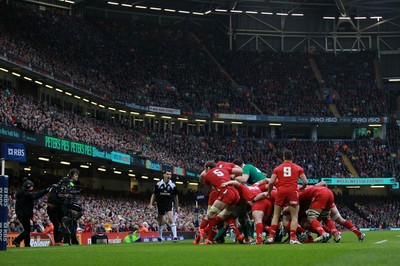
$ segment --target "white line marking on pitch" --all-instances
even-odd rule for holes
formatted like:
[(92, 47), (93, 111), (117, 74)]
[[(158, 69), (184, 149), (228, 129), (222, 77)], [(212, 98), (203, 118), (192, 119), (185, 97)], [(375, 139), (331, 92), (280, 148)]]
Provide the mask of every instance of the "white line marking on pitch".
[(380, 241), (374, 243), (376, 244), (381, 244), (386, 242), (389, 240), (384, 240)]

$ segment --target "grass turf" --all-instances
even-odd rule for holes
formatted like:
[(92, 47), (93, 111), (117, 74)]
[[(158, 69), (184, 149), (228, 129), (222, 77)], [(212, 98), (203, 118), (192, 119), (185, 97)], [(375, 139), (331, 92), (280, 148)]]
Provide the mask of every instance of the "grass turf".
[(358, 243), (356, 235), (350, 232), (345, 232), (340, 243), (336, 244), (332, 242), (316, 244), (291, 245), (282, 243), (271, 245), (237, 245), (227, 239), (225, 244), (215, 245), (193, 245), (191, 240), (187, 240), (176, 243), (171, 242), (97, 245), (63, 246), (32, 248), (10, 248), (0, 253), (0, 265), (8, 266), (15, 265), (38, 265), (42, 266), (47, 265), (61, 266), (66, 265), (190, 265), (226, 265), (230, 266), (237, 265), (247, 265), (251, 266), (262, 265), (336, 265), (364, 265), (398, 265), (400, 258), (400, 231), (373, 231), (364, 233), (368, 235), (362, 243)]

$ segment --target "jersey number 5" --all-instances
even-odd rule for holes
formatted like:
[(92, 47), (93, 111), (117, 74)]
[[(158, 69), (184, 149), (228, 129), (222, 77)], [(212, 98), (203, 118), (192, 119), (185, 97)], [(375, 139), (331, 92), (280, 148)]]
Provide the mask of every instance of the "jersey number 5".
[(213, 173), (220, 177), (225, 175), (224, 174), (224, 173), (219, 170), (214, 170)]

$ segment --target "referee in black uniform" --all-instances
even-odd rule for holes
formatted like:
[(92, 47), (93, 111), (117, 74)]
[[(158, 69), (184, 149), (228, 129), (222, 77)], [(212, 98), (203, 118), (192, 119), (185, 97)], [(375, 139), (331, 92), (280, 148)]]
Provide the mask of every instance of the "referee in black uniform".
[(171, 181), (172, 174), (170, 170), (163, 171), (163, 180), (161, 180), (155, 185), (154, 190), (151, 197), (149, 208), (153, 208), (155, 202), (157, 202), (158, 216), (158, 231), (159, 235), (158, 242), (164, 241), (162, 236), (163, 232), (163, 221), (164, 215), (167, 215), (168, 222), (173, 234), (173, 241), (175, 242), (178, 240), (177, 235), (177, 231), (175, 222), (174, 211), (179, 212), (179, 202), (177, 188), (176, 184)]

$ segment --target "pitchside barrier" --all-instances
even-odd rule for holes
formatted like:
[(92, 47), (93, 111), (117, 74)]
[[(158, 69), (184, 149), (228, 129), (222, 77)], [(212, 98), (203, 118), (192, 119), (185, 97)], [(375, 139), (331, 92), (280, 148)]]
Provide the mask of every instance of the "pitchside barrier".
[[(52, 246), (55, 244), (54, 241), (53, 234), (37, 233), (31, 233), (31, 238), (30, 243), (31, 247), (39, 247)], [(122, 243), (124, 238), (128, 235), (128, 232), (107, 232), (103, 234), (107, 236), (108, 244), (117, 244)], [(85, 245), (92, 244), (93, 237), (96, 233), (89, 232), (77, 233), (77, 239), (79, 243)], [(139, 242), (158, 242), (158, 232), (149, 232), (145, 233), (140, 233), (141, 237)], [(194, 239), (195, 235), (195, 232), (190, 231), (179, 231), (178, 234), (178, 240), (190, 239)], [(16, 247), (12, 245), (12, 241), (20, 234), (13, 232), (9, 232), (6, 238), (7, 239), (6, 243), (8, 248)], [(173, 239), (172, 232), (163, 232), (163, 239), (166, 241), (172, 241)], [(24, 241), (19, 244), (23, 247), (24, 245)]]

